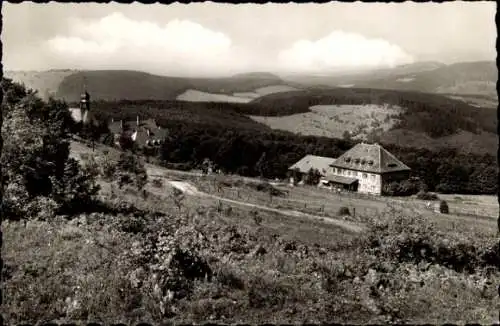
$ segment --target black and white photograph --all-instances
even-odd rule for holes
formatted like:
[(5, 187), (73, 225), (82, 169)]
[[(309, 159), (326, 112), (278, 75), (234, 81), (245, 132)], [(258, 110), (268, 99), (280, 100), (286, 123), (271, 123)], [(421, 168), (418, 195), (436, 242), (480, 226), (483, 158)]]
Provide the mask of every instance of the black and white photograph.
[(204, 2), (160, 4), (2, 2), (0, 3), (2, 15), (2, 103), (0, 149), (0, 201), (2, 241), (2, 316), (7, 325), (51, 323), (150, 325), (171, 324), (494, 324), (500, 323), (500, 236), (498, 140), (497, 48), (496, 1), (409, 2), (239, 3)]

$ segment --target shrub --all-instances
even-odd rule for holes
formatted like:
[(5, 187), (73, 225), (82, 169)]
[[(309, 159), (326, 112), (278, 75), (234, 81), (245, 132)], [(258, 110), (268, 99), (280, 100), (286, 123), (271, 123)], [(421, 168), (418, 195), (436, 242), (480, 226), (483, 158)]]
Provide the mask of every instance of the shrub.
[(424, 200), (437, 200), (439, 199), (437, 195), (436, 194), (423, 191), (419, 191), (416, 196), (417, 199)]
[(342, 206), (344, 207), (340, 207), (337, 213), (338, 216), (350, 216), (350, 211), (348, 207)]
[(440, 213), (447, 214), (449, 213), (449, 208), (447, 202), (445, 200), (441, 200), (439, 204), (439, 209)]
[(157, 178), (152, 181), (152, 185), (157, 188), (161, 188), (163, 187), (163, 183), (162, 179), (158, 178)]
[(121, 153), (121, 155), (119, 160), (117, 164), (117, 176), (120, 189), (123, 185), (130, 184), (134, 185), (138, 190), (142, 190), (147, 182), (147, 173), (143, 163), (137, 156), (133, 154), (128, 152)]

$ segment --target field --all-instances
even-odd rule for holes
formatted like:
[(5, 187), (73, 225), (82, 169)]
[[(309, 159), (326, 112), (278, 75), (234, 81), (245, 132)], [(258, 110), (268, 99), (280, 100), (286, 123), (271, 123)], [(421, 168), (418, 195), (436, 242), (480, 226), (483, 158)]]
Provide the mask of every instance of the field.
[(250, 116), (254, 120), (264, 124), (273, 129), (283, 130), (303, 135), (321, 136), (335, 138), (342, 138), (345, 132), (350, 132), (353, 139), (364, 139), (374, 130), (388, 131), (394, 124), (397, 120), (393, 117), (404, 111), (396, 106), (378, 105), (318, 105), (310, 107), (311, 112), (296, 114), (280, 117)]
[(236, 92), (232, 95), (224, 94), (210, 93), (192, 89), (187, 89), (183, 94), (178, 95), (176, 99), (180, 101), (199, 102), (216, 102), (239, 103), (249, 103), (254, 99), (262, 96), (275, 93), (282, 92), (292, 91), (297, 89), (293, 87), (285, 85), (272, 85), (264, 87), (258, 88), (254, 91), (246, 92)]
[[(119, 188), (115, 182), (100, 178), (100, 199), (110, 211), (99, 211), (72, 216), (47, 216), (45, 220), (3, 221), (4, 301), (0, 310), (4, 318), (12, 323), (57, 322), (100, 322), (249, 323), (318, 323), (322, 322), (355, 323), (460, 323), (475, 322), (489, 324), (497, 322), (499, 306), (495, 287), (500, 281), (494, 247), (496, 225), (493, 198), (462, 196), (448, 199), (453, 202), (451, 214), (434, 214), (422, 208), (425, 203), (413, 199), (368, 197), (352, 194), (338, 194), (312, 187), (290, 187), (273, 182), (272, 188), (281, 190), (283, 197), (270, 195), (257, 186), (259, 180), (234, 176), (202, 176), (198, 174), (168, 170), (150, 164), (145, 166), (150, 177), (144, 192), (130, 187)], [(80, 143), (72, 142), (72, 155), (87, 165), (91, 156), (98, 162), (107, 157), (111, 163), (119, 157), (119, 152), (99, 145), (95, 152)], [(471, 206), (470, 201), (480, 204), (490, 203), (484, 217), (454, 215), (457, 210)], [(339, 216), (338, 209), (344, 206), (351, 210), (351, 216)], [(348, 231), (352, 225), (363, 227), (357, 231)]]
[(190, 89), (177, 96), (177, 100), (183, 101), (198, 102), (218, 102), (241, 103), (246, 103), (250, 102), (253, 98), (241, 96), (234, 96), (223, 94), (219, 94), (209, 93)]

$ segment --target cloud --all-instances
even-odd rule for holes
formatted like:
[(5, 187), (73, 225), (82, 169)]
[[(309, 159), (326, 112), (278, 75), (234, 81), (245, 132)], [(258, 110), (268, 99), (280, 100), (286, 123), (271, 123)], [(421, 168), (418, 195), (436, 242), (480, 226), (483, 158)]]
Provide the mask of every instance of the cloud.
[(208, 29), (194, 22), (186, 20), (172, 20), (163, 26), (147, 21), (138, 21), (130, 19), (119, 13), (114, 13), (96, 21), (84, 21), (77, 19), (70, 21), (69, 35), (59, 35), (47, 41), (46, 45), (49, 51), (63, 62), (72, 62), (86, 68), (124, 68), (133, 69), (130, 65), (140, 68), (152, 69), (157, 71), (172, 72), (186, 70), (197, 70), (203, 74), (228, 66), (228, 61), (231, 57), (232, 44), (230, 39), (222, 33)]
[(358, 34), (339, 31), (335, 31), (327, 36), (316, 41), (302, 40), (295, 42), (291, 47), (280, 52), (278, 56), (282, 69), (297, 72), (319, 72), (327, 70), (358, 68), (391, 67), (400, 64), (410, 63), (414, 61), (413, 57), (398, 46), (390, 43), (382, 39), (370, 39)]

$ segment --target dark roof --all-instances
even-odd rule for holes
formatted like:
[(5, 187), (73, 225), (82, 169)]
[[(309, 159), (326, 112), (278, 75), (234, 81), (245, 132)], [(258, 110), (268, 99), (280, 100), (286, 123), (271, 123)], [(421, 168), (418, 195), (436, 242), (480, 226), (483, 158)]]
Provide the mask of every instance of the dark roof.
[(145, 145), (147, 140), (151, 137), (148, 136), (147, 130), (143, 128), (139, 128), (137, 131), (135, 141), (136, 143), (141, 145)]
[(307, 155), (304, 157), (289, 168), (291, 170), (298, 169), (302, 173), (308, 173), (311, 168), (316, 169), (324, 176), (327, 172), (330, 166), (335, 160), (334, 158), (324, 157), (312, 155)]
[(411, 169), (400, 161), (393, 155), (381, 146), (377, 144), (368, 144), (360, 143), (353, 147), (338, 158), (331, 166), (335, 167), (348, 169), (380, 174), (384, 173), (400, 171), (408, 171)]
[(335, 175), (328, 175), (327, 177), (326, 175), (326, 180), (330, 181), (330, 182), (343, 184), (350, 185), (358, 181), (358, 179), (354, 178), (347, 177)]

